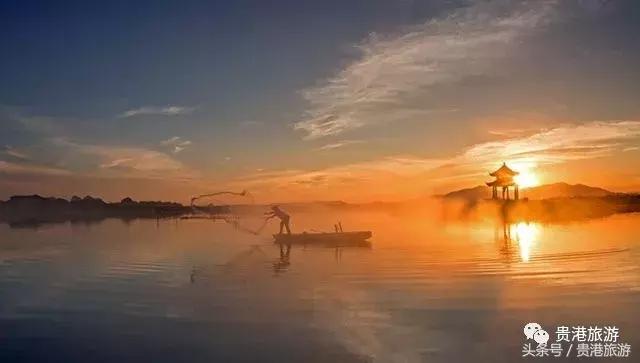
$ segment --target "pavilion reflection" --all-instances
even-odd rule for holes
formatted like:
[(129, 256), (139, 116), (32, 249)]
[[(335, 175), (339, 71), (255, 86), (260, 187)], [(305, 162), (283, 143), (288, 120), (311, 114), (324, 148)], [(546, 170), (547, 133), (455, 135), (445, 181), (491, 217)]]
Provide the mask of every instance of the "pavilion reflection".
[(523, 262), (529, 262), (533, 248), (538, 243), (540, 231), (540, 224), (533, 222), (526, 222), (525, 221), (512, 223), (504, 222), (501, 225), (502, 238), (498, 237), (500, 233), (499, 228), (496, 228), (494, 236), (496, 241), (500, 243), (500, 254), (505, 257), (507, 262), (512, 262), (516, 260)]

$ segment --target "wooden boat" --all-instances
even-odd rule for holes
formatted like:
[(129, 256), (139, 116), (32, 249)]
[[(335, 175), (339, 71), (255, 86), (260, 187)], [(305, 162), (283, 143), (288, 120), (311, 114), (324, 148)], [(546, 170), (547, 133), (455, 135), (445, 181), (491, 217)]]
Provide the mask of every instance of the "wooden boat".
[(367, 245), (370, 243), (366, 240), (372, 237), (372, 232), (368, 231), (352, 231), (350, 232), (338, 232), (316, 233), (310, 233), (306, 232), (294, 234), (275, 234), (273, 235), (275, 243), (282, 244), (323, 244), (340, 246), (341, 245)]

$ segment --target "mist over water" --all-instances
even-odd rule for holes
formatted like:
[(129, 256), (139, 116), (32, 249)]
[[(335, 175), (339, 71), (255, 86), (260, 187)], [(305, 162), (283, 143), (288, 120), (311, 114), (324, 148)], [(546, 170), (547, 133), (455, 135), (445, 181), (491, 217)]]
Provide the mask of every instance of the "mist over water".
[[(340, 220), (345, 230), (372, 230), (371, 246), (332, 248), (317, 246), (292, 246), (288, 256), (272, 243), (273, 224), (256, 236), (221, 221), (201, 220), (107, 220), (94, 224), (55, 224), (36, 229), (13, 229), (0, 224), (0, 361), (54, 361), (253, 362), (511, 362), (521, 360), (524, 324), (534, 321), (546, 326), (569, 325), (615, 325), (620, 328), (621, 340), (640, 348), (640, 241), (637, 234), (640, 215), (632, 214), (554, 225), (531, 222), (502, 223), (475, 217), (465, 221), (434, 218), (434, 211), (320, 211), (295, 212), (291, 223), (294, 231), (330, 230)], [(239, 220), (245, 229), (257, 229), (262, 222), (251, 217)]]

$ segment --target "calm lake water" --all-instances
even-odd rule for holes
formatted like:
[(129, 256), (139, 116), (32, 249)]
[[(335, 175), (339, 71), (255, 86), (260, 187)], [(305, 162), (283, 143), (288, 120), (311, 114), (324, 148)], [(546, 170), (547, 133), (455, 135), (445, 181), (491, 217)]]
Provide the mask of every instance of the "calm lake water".
[[(522, 223), (506, 226), (490, 222), (435, 222), (420, 213), (397, 215), (380, 212), (340, 212), (341, 223), (349, 230), (368, 229), (375, 233), (370, 247), (333, 248), (293, 246), (288, 257), (272, 244), (268, 229), (259, 237), (236, 229), (227, 223), (204, 220), (135, 220), (128, 223), (111, 219), (95, 224), (57, 224), (34, 229), (12, 229), (0, 224), (0, 362), (522, 362), (523, 325), (537, 321), (555, 338), (555, 326), (617, 326), (621, 341), (631, 345), (631, 357), (615, 361), (639, 361), (640, 337), (640, 214), (631, 214), (561, 225)], [(323, 214), (306, 213), (295, 215), (292, 226), (298, 230), (330, 230), (336, 219)], [(260, 221), (243, 219), (245, 228), (258, 228)], [(601, 362), (607, 358), (589, 358)]]

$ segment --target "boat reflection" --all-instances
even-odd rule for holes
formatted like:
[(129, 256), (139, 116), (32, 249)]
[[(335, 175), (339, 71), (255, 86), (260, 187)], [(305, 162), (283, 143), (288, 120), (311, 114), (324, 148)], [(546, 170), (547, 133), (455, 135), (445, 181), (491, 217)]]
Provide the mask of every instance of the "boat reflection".
[[(310, 244), (294, 244), (304, 250), (315, 247), (325, 249), (330, 248), (334, 249), (334, 255), (336, 262), (342, 262), (342, 253), (344, 249), (370, 249), (372, 245), (370, 241), (357, 241), (341, 241), (334, 243)], [(279, 257), (272, 263), (273, 271), (276, 275), (288, 271), (291, 264), (291, 251), (293, 243), (276, 243), (279, 247)]]
[(276, 258), (269, 257), (271, 254), (265, 249), (265, 245), (253, 245), (246, 249), (237, 253), (226, 262), (222, 264), (193, 266), (189, 274), (189, 280), (192, 284), (199, 281), (208, 280), (219, 274), (231, 275), (236, 274), (245, 275), (252, 272), (264, 271), (263, 268), (266, 267), (271, 270), (277, 275), (287, 272), (290, 268), (292, 264), (292, 249), (297, 248), (300, 250), (308, 250), (316, 248), (325, 250), (330, 248), (334, 250), (334, 254), (336, 262), (341, 262), (343, 249), (370, 249), (372, 245), (369, 241), (341, 241), (334, 243), (310, 244), (298, 244), (274, 243), (277, 247), (279, 252)]

